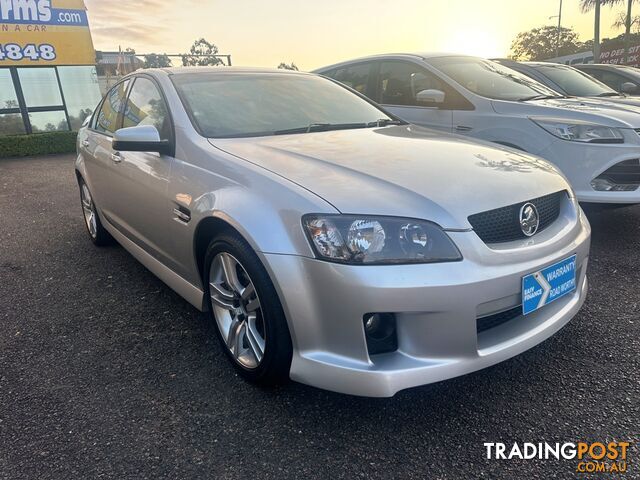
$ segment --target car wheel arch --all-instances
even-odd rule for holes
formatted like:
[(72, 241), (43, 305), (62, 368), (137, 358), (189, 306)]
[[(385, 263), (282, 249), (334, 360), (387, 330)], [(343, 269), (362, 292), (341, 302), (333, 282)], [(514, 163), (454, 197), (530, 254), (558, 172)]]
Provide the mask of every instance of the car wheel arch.
[(250, 237), (229, 218), (221, 215), (212, 215), (204, 218), (199, 222), (195, 229), (193, 250), (197, 269), (199, 274), (199, 278), (204, 279), (204, 261), (207, 249), (212, 239), (224, 233), (234, 233), (238, 235), (247, 242), (254, 252), (259, 253), (257, 246), (251, 237)]

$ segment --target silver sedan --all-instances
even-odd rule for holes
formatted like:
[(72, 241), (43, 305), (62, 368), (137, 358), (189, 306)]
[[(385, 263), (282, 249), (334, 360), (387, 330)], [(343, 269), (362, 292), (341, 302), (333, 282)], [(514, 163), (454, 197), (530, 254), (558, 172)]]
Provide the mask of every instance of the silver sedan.
[(225, 352), (243, 377), (265, 385), (291, 379), (314, 386), (355, 395), (390, 396), (400, 390), (468, 373), (517, 355), (554, 334), (578, 312), (586, 296), (590, 228), (566, 179), (546, 161), (523, 153), (407, 124), (348, 88), (326, 78), (304, 73), (235, 68), (146, 70), (126, 77), (111, 89), (79, 133), (76, 172), (87, 231), (96, 246), (115, 240), (185, 299), (211, 317)]

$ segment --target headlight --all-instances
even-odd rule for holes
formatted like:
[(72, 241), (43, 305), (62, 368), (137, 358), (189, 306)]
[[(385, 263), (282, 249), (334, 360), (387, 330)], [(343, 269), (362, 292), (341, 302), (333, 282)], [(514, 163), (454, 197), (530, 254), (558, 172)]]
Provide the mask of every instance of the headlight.
[(621, 132), (615, 128), (583, 122), (577, 121), (566, 122), (561, 120), (532, 118), (531, 120), (551, 134), (557, 137), (565, 140), (589, 143), (624, 143), (624, 138)]
[(462, 260), (462, 256), (453, 242), (441, 228), (431, 222), (393, 217), (379, 217), (348, 215), (305, 215), (302, 220), (303, 226), (318, 257), (325, 260), (342, 263), (357, 264), (391, 264), (448, 262)]

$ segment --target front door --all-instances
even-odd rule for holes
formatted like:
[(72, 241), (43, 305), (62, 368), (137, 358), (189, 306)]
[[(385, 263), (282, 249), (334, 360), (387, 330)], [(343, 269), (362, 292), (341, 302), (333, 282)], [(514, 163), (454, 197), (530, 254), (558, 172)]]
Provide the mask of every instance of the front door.
[[(174, 160), (173, 156), (150, 152), (113, 151), (114, 159), (114, 181), (118, 186), (119, 195), (114, 201), (114, 207), (121, 232), (145, 251), (166, 265), (171, 266), (175, 263), (168, 253), (167, 225), (173, 215), (171, 205), (167, 198), (169, 177)], [(131, 88), (122, 113), (123, 127), (131, 127), (141, 125), (152, 125), (158, 130), (161, 140), (166, 140), (174, 145), (174, 136), (169, 112), (165, 100), (155, 82), (149, 76), (141, 75), (136, 77)]]
[[(451, 132), (453, 122), (451, 109), (447, 107), (446, 89), (443, 81), (426, 69), (414, 62), (398, 60), (381, 61), (378, 75), (376, 101), (384, 106), (390, 112), (411, 123), (444, 131)], [(416, 97), (418, 92), (429, 89), (438, 90), (445, 92), (445, 103), (438, 105), (427, 105), (418, 101)]]

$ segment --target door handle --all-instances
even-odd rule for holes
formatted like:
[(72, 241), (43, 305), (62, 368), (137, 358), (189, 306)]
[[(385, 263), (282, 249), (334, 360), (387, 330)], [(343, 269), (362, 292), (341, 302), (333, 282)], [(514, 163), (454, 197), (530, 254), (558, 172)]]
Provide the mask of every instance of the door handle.
[(83, 140), (82, 142), (82, 146), (86, 148), (88, 148), (90, 144), (91, 143), (87, 140)]
[(459, 132), (468, 132), (472, 130), (473, 130), (473, 128), (468, 126), (460, 125), (459, 125), (455, 127), (455, 130)]
[(121, 152), (116, 152), (111, 155), (111, 158), (114, 163), (121, 163), (123, 159), (123, 156), (119, 153)]

